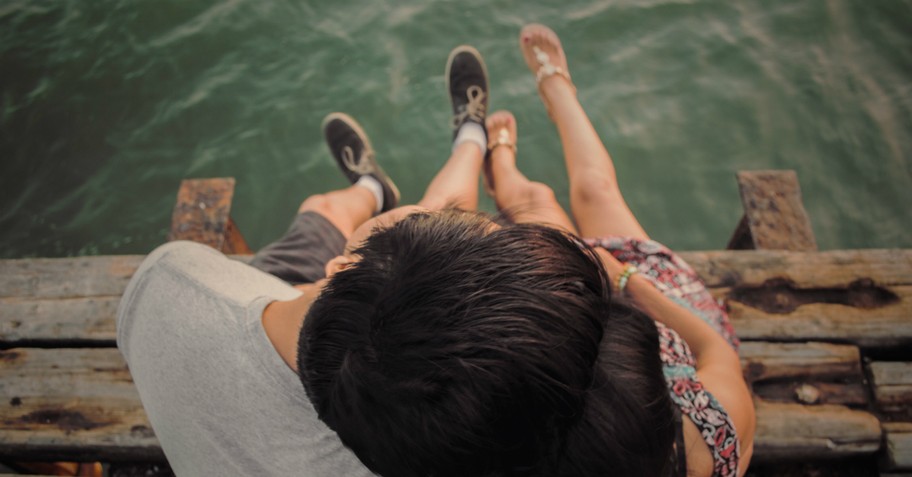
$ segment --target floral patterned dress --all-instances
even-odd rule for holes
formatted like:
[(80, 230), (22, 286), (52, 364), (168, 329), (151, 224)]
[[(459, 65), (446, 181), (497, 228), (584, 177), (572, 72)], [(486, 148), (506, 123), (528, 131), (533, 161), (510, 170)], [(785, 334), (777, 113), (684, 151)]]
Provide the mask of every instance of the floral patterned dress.
[[(657, 322), (660, 340), (660, 352), (666, 380), (671, 398), (680, 409), (697, 427), (711, 450), (714, 460), (714, 477), (731, 477), (737, 475), (740, 450), (733, 423), (721, 404), (706, 390), (696, 375), (695, 359), (686, 342), (673, 330)], [(739, 343), (727, 315), (721, 305), (707, 290), (705, 285), (689, 265), (668, 248), (653, 240), (640, 240), (624, 237), (604, 237), (585, 240), (589, 245), (604, 248), (620, 261), (636, 266), (639, 272), (666, 296), (708, 323), (726, 339), (737, 352)]]

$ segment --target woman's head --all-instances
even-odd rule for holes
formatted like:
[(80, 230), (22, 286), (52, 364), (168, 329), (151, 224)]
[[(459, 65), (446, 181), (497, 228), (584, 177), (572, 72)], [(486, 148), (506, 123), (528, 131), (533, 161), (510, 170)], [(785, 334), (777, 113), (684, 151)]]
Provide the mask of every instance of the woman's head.
[[(625, 416), (605, 417), (617, 410), (628, 413), (628, 406), (642, 406), (662, 416), (658, 397), (649, 397), (649, 403), (632, 402), (643, 394), (625, 388), (642, 374), (630, 358), (604, 356), (612, 353), (629, 353), (627, 347), (609, 336), (618, 330), (629, 327), (610, 317), (607, 276), (593, 252), (571, 236), (548, 227), (521, 225), (496, 227), (488, 217), (456, 211), (414, 213), (387, 227), (372, 232), (352, 253), (358, 260), (332, 277), (306, 318), (299, 342), (298, 363), (303, 383), (320, 416), (370, 469), (384, 475), (507, 475), (560, 473), (561, 469), (589, 469), (577, 459), (588, 459), (567, 446), (585, 446), (580, 437), (595, 431), (625, 432)], [(662, 384), (654, 326), (640, 314), (633, 318), (635, 332), (617, 331), (618, 336), (636, 334), (632, 346), (650, 355), (645, 370)], [(593, 415), (601, 421), (596, 427), (580, 421)], [(623, 435), (601, 440), (609, 444), (629, 440)]]

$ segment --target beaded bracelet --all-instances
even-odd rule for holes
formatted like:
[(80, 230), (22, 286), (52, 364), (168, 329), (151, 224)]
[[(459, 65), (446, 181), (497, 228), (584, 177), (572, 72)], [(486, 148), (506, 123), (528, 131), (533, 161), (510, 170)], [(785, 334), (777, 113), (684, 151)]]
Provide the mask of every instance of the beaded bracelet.
[(624, 264), (624, 268), (621, 274), (618, 276), (616, 284), (616, 290), (619, 294), (623, 292), (627, 285), (631, 276), (639, 272), (636, 266), (628, 264)]

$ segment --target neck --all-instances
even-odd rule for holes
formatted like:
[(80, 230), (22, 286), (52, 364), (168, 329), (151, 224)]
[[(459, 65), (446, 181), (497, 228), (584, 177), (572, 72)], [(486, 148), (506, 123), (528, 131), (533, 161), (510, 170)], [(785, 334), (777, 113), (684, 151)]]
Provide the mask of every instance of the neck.
[(294, 287), (302, 291), (302, 295), (294, 300), (286, 301), (276, 301), (269, 304), (265, 309), (262, 316), (263, 325), (268, 338), (280, 356), (291, 369), (297, 372), (297, 354), (299, 334), (304, 321), (305, 315), (323, 287), (325, 279), (314, 284), (300, 285)]

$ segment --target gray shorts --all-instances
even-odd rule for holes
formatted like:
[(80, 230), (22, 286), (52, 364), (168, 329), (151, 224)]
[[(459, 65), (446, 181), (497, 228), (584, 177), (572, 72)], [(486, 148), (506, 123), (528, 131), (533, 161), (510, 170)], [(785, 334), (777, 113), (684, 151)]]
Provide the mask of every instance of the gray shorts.
[(251, 266), (273, 275), (293, 285), (312, 283), (325, 277), (325, 264), (334, 257), (342, 254), (346, 240), (340, 231), (325, 218), (317, 213), (308, 211), (297, 215), (286, 232), (281, 238), (258, 251), (250, 263)]

